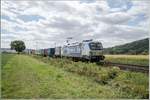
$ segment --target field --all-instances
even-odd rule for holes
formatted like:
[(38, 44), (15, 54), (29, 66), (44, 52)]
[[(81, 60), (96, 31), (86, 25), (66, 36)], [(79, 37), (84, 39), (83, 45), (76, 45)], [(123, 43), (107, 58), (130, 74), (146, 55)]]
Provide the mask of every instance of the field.
[(149, 66), (149, 55), (105, 55), (106, 58), (104, 59), (107, 61), (118, 63), (128, 64), (132, 64), (139, 65)]
[(22, 98), (74, 98), (86, 98), (90, 99), (95, 98), (131, 98), (143, 98), (147, 99), (149, 97), (148, 84), (148, 75), (142, 73), (128, 72), (123, 71), (115, 67), (111, 68), (107, 68), (96, 64), (95, 63), (77, 62), (73, 62), (72, 60), (66, 59), (55, 59), (44, 57), (34, 56), (22, 55), (6, 54), (2, 54), (2, 81), (1, 79), (2, 90), (1, 92), (2, 98), (9, 98), (13, 99)]

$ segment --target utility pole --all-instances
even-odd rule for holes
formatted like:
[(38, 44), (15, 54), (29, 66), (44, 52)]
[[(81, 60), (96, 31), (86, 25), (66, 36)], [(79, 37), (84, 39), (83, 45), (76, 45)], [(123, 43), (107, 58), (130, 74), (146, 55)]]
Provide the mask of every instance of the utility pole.
[(74, 38), (70, 37), (68, 37), (66, 40), (67, 45), (69, 45), (69, 41)]
[(54, 48), (56, 48), (56, 42), (54, 42)]
[(36, 39), (36, 51), (38, 48), (38, 41)]

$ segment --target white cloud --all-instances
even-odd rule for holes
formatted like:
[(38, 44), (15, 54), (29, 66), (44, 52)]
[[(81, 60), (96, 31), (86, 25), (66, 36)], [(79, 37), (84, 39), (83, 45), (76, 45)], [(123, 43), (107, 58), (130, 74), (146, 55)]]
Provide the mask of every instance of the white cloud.
[(129, 13), (133, 15), (135, 15), (141, 13), (146, 13), (144, 14), (149, 15), (150, 13), (149, 12), (150, 2), (147, 0), (142, 0), (144, 1), (140, 0), (135, 0), (137, 1), (132, 1), (133, 5), (133, 7), (126, 12)]
[(123, 12), (115, 12), (117, 13), (112, 13), (102, 16), (102, 14), (99, 18), (98, 16), (98, 19), (107, 23), (114, 24), (121, 24), (126, 23), (133, 17), (127, 13)]
[[(2, 47), (9, 47), (10, 41), (17, 39), (24, 40), (28, 48), (44, 48), (53, 47), (56, 42), (58, 46), (59, 45), (63, 45), (67, 37), (72, 36), (74, 40), (72, 41), (80, 41), (84, 39), (92, 39), (90, 38), (96, 39), (102, 41), (104, 47), (112, 46), (120, 44), (125, 43), (146, 37), (148, 37), (148, 28), (149, 14), (148, 9), (149, 5), (148, 5), (147, 1), (133, 2), (133, 6), (127, 11), (120, 10), (122, 9), (126, 9), (127, 5), (124, 5), (120, 8), (115, 9), (110, 7), (106, 1), (97, 1), (89, 3), (77, 1), (12, 1), (2, 1), (2, 7), (1, 12), (4, 17), (2, 20), (1, 18), (2, 29), (8, 30), (9, 34), (2, 33), (2, 42), (1, 40)], [(128, 25), (128, 20), (134, 20), (137, 15), (143, 13), (147, 16), (147, 19), (142, 21), (137, 25), (133, 26)], [(30, 21), (25, 21), (18, 16), (25, 16), (30, 17)], [(33, 15), (40, 16), (43, 18), (35, 21)], [(19, 32), (16, 27), (20, 29)], [(39, 44), (36, 46), (36, 42)], [(9, 18), (5, 18), (6, 16)]]

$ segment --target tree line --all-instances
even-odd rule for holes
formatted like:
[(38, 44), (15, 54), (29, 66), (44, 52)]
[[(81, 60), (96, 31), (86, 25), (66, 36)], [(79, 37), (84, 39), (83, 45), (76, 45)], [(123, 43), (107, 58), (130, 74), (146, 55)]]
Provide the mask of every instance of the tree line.
[(148, 38), (144, 38), (146, 39), (139, 40), (129, 43), (122, 45), (112, 47), (108, 48), (104, 48), (104, 53), (107, 54), (145, 54), (145, 55), (149, 54), (149, 39)]

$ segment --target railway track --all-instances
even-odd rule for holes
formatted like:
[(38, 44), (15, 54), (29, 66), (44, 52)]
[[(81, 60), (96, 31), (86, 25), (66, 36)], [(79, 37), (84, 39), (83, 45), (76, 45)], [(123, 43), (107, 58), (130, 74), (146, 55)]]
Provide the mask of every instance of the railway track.
[(116, 66), (123, 70), (134, 71), (136, 72), (149, 73), (149, 66), (138, 65), (126, 64), (117, 63), (111, 62), (107, 62), (105, 61), (104, 63), (106, 66), (111, 65), (112, 66)]

